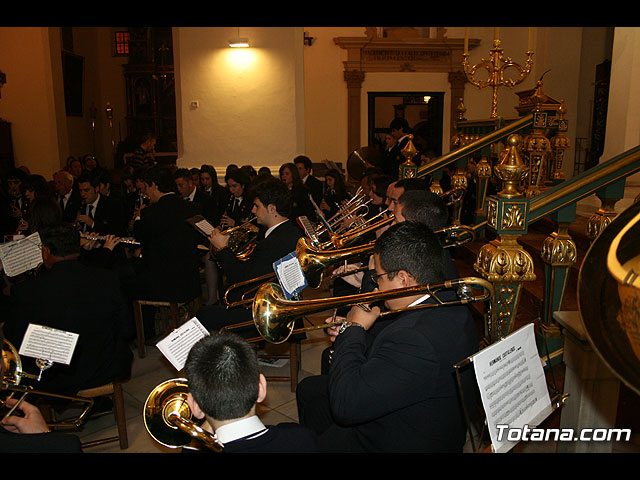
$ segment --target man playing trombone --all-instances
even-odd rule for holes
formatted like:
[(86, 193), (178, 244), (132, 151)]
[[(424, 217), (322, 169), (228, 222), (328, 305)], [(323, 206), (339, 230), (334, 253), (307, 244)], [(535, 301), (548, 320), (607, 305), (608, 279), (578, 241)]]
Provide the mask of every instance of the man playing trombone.
[[(454, 370), (455, 364), (478, 350), (478, 337), (470, 312), (466, 306), (450, 306), (406, 310), (415, 305), (425, 305), (436, 302), (429, 294), (417, 293), (385, 300), (386, 307), (395, 312), (393, 319), (377, 325), (380, 311), (376, 306), (367, 310), (356, 305), (350, 310), (342, 326), (329, 329), (334, 338), (334, 351), (328, 375), (303, 378), (297, 389), (299, 421), (319, 433), (319, 449), (323, 452), (461, 452), (465, 441), (465, 425)], [(439, 239), (426, 225), (415, 222), (404, 222), (392, 226), (376, 241), (373, 258), (375, 271), (371, 274), (379, 292), (445, 281), (442, 248)], [(466, 398), (472, 397), (473, 389), (463, 384), (474, 379), (467, 377), (462, 380)]]

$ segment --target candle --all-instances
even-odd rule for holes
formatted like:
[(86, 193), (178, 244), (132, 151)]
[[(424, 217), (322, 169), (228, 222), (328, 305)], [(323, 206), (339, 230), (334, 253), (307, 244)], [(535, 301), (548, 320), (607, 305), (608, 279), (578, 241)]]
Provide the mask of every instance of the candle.
[(533, 51), (533, 27), (529, 27), (529, 32), (528, 30), (529, 35), (528, 40), (528, 51)]
[(500, 28), (498, 27), (494, 27), (494, 40), (499, 40), (499, 32)]
[(469, 28), (465, 26), (464, 48), (464, 53), (467, 54), (468, 52), (469, 34)]

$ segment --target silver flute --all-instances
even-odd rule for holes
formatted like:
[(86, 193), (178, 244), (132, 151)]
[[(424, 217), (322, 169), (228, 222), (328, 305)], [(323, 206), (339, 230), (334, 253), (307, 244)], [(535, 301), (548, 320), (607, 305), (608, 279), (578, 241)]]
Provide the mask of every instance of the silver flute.
[[(102, 236), (98, 235), (92, 235), (84, 232), (80, 232), (80, 237), (89, 240), (102, 241), (106, 241), (106, 235)], [(140, 246), (140, 242), (138, 242), (135, 238), (131, 237), (117, 237), (120, 241), (120, 243), (136, 246)]]

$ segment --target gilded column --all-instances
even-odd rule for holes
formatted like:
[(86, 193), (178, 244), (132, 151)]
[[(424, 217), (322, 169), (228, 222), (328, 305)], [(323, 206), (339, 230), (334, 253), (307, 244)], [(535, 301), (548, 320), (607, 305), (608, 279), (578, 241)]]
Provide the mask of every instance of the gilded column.
[(521, 141), (520, 135), (511, 135), (507, 141), (507, 145), (494, 169), (495, 176), (502, 181), (502, 190), (495, 196), (488, 197), (487, 212), (487, 227), (497, 232), (497, 238), (482, 247), (473, 268), (484, 278), (493, 283), (496, 291), (490, 314), (485, 317), (485, 341), (490, 344), (506, 336), (512, 331), (521, 294), (523, 282), (535, 280), (534, 265), (532, 257), (518, 241), (518, 237), (527, 232), (527, 219), (529, 211), (529, 201), (520, 192), (520, 184), (526, 176), (526, 167), (522, 161), (518, 152), (518, 146)]

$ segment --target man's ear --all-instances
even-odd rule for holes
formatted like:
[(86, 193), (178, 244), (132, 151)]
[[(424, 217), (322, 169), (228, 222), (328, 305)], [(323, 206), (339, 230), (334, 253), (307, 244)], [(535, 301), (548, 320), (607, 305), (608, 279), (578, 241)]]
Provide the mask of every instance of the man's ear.
[(257, 403), (261, 403), (266, 398), (267, 390), (267, 382), (265, 377), (261, 372), (259, 375), (258, 392), (258, 394)]
[(205, 415), (198, 404), (195, 400), (190, 392), (189, 392), (186, 400), (189, 407), (191, 411), (193, 416), (198, 419), (201, 419), (205, 417)]
[(273, 204), (268, 204), (267, 206), (267, 210), (269, 214), (274, 215), (278, 214), (277, 213), (277, 207)]
[(408, 272), (404, 270), (399, 270), (396, 275), (400, 278), (402, 282), (402, 286), (405, 287), (413, 286), (416, 282), (415, 283), (415, 278)]

